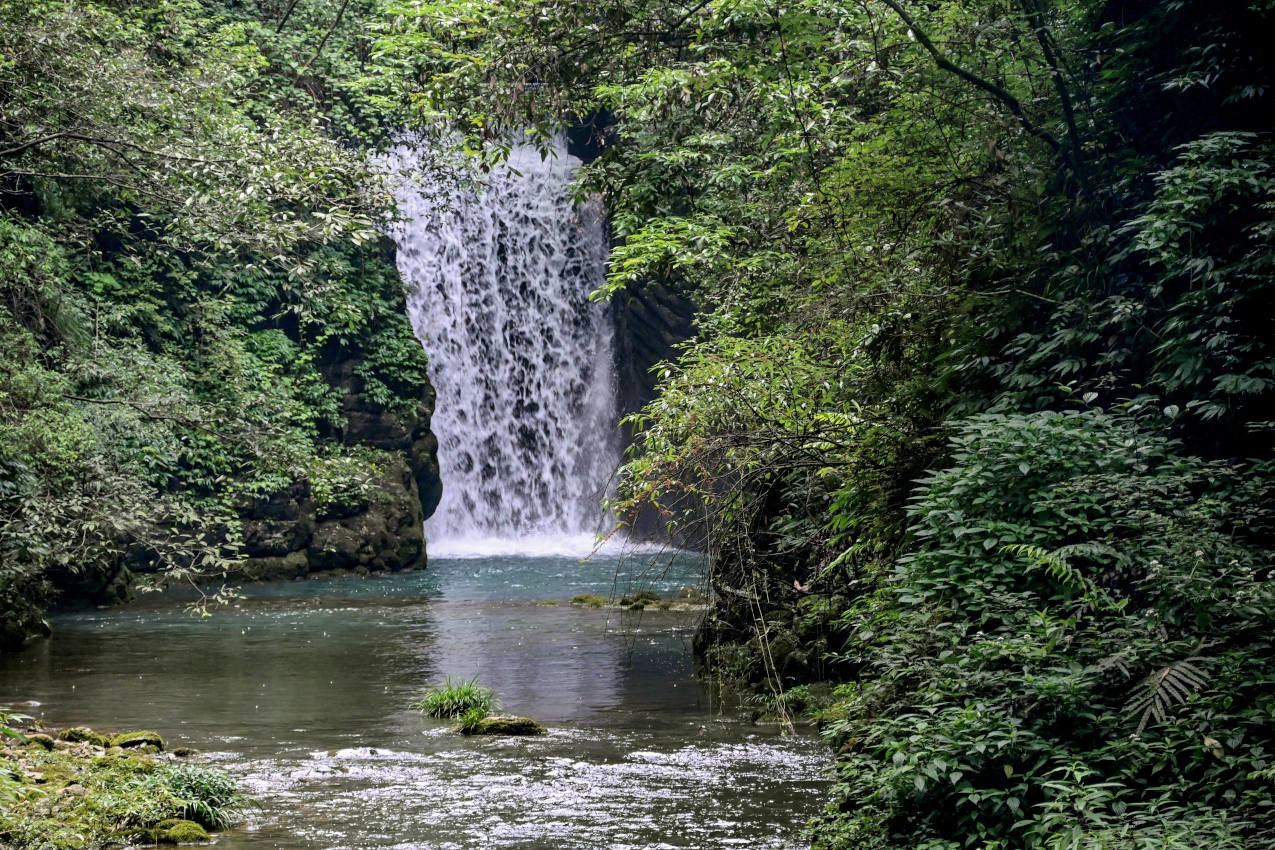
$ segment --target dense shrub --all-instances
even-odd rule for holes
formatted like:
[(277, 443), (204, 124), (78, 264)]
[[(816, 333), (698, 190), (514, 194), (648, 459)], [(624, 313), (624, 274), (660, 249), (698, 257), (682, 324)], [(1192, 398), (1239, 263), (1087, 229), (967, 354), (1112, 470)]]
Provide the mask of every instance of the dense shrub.
[(1275, 644), (1275, 589), (1268, 580), (1270, 559), (1259, 543), (1273, 521), (1251, 469), (1179, 456), (1174, 444), (1115, 416), (1089, 413), (982, 416), (959, 423), (951, 448), (953, 465), (923, 480), (909, 511), (917, 544), (877, 591), (845, 614), (862, 679), (841, 689), (840, 717), (826, 731), (845, 754), (838, 765), (844, 807), (833, 805), (820, 826), (818, 847), (1135, 847), (1257, 846), (1272, 839), (1269, 782), (1262, 774), (1275, 752)]

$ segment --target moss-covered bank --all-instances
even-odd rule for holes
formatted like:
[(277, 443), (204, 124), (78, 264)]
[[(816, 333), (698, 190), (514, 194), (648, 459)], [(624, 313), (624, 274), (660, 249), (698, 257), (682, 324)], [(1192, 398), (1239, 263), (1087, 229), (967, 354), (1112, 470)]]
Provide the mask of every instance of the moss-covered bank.
[(237, 821), (242, 798), (230, 777), (216, 769), (164, 751), (164, 739), (154, 732), (125, 732), (109, 735), (78, 726), (52, 735), (34, 728), (17, 730), (0, 752), (0, 846), (14, 850), (85, 850), (134, 844), (203, 842), (209, 840), (209, 831), (224, 829)]

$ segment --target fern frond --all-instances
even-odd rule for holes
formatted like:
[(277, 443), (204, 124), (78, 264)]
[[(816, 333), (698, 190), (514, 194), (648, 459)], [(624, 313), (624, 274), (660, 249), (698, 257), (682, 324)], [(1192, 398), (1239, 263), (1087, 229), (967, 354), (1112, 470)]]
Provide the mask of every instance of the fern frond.
[(1095, 556), (1119, 557), (1119, 553), (1111, 547), (1100, 543), (1078, 543), (1051, 550), (1032, 544), (1008, 544), (1002, 547), (1003, 551), (1025, 559), (1030, 566), (1042, 569), (1063, 586), (1080, 594), (1087, 602), (1095, 607), (1118, 608), (1102, 588), (1082, 574), (1069, 560), (1072, 556)]
[(1126, 679), (1132, 676), (1132, 672), (1129, 663), (1128, 650), (1124, 650), (1099, 660), (1095, 666), (1098, 671), (1104, 673), (1110, 670), (1114, 669), (1120, 672)]
[(1207, 686), (1210, 674), (1199, 665), (1209, 660), (1200, 656), (1191, 656), (1155, 670), (1140, 683), (1135, 689), (1125, 707), (1126, 715), (1141, 715), (1133, 737), (1139, 738), (1151, 719), (1158, 723), (1164, 720), (1169, 710), (1188, 701), (1191, 697)]

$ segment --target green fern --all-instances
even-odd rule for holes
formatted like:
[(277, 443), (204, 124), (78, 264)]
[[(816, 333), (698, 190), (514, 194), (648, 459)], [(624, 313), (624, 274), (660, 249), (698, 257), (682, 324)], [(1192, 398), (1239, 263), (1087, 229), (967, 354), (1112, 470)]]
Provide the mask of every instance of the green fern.
[(1033, 567), (1044, 569), (1046, 573), (1065, 587), (1078, 593), (1092, 606), (1113, 609), (1121, 607), (1101, 588), (1071, 564), (1070, 559), (1076, 556), (1119, 558), (1119, 553), (1111, 547), (1101, 543), (1077, 543), (1050, 550), (1031, 544), (1006, 544), (1001, 550), (1024, 559)]
[(1191, 656), (1153, 671), (1134, 691), (1124, 710), (1129, 715), (1141, 715), (1133, 737), (1140, 737), (1150, 720), (1154, 719), (1158, 723), (1164, 720), (1169, 710), (1187, 701), (1207, 685), (1210, 674), (1199, 665), (1207, 661), (1203, 656)]

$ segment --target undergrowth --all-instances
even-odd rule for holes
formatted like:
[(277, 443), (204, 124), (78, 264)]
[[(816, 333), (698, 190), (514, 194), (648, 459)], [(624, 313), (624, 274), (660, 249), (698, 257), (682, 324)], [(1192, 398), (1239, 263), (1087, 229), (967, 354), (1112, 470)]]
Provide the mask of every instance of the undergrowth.
[(245, 800), (230, 777), (216, 768), (191, 764), (162, 764), (144, 756), (121, 754), (98, 755), (75, 751), (47, 750), (35, 742), (29, 746), (11, 748), (0, 755), (0, 845), (9, 850), (85, 850), (131, 843), (149, 843), (178, 821), (192, 821), (209, 830), (223, 830), (240, 821)]

